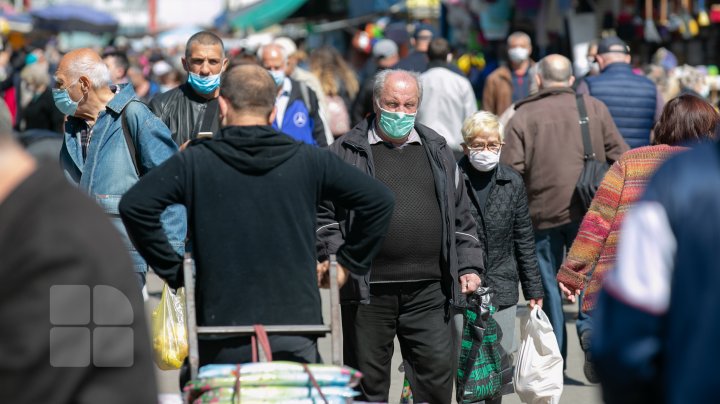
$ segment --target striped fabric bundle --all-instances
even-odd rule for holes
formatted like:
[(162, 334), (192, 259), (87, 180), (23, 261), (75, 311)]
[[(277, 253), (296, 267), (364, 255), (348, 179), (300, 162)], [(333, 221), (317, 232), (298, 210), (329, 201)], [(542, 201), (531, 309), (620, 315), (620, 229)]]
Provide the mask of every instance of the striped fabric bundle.
[(225, 403), (230, 404), (238, 402), (247, 403), (319, 403), (323, 402), (317, 388), (313, 386), (308, 371), (312, 374), (323, 394), (329, 403), (344, 403), (358, 394), (353, 388), (358, 385), (363, 374), (349, 367), (318, 364), (307, 364), (308, 372), (300, 363), (278, 361), (270, 362), (251, 363), (240, 365), (207, 365), (200, 368), (198, 379), (192, 380), (185, 386), (184, 390), (188, 398), (187, 402), (196, 404), (211, 403)]
[(615, 264), (617, 246), (623, 217), (630, 207), (642, 194), (652, 175), (659, 166), (673, 154), (687, 148), (677, 146), (657, 145), (637, 148), (626, 152), (610, 169), (603, 180), (587, 213), (584, 218), (571, 248), (557, 275), (557, 280), (562, 283), (571, 290), (585, 289), (582, 310), (587, 313), (593, 310), (600, 289), (605, 277)]

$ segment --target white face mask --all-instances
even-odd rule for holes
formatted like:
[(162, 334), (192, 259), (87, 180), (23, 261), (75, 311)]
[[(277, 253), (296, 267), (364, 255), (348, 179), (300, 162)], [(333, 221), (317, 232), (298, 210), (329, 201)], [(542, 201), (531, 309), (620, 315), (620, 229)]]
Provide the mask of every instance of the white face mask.
[(508, 50), (508, 54), (511, 61), (516, 63), (525, 61), (529, 58), (530, 52), (529, 50), (523, 47), (513, 47)]
[(481, 151), (471, 151), (469, 154), (469, 160), (473, 167), (479, 171), (483, 172), (487, 172), (492, 170), (498, 165), (500, 156), (500, 151), (497, 154), (488, 150), (483, 150)]

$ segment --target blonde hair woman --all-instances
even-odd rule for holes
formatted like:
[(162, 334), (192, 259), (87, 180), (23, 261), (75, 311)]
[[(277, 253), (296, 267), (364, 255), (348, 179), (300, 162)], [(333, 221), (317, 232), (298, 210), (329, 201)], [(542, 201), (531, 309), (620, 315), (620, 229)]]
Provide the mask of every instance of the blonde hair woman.
[[(543, 290), (536, 256), (533, 229), (529, 214), (527, 198), (523, 180), (519, 174), (509, 167), (498, 163), (503, 144), (503, 126), (496, 115), (486, 111), (480, 111), (467, 118), (462, 129), (464, 156), (458, 163), (464, 175), (468, 195), (472, 203), (471, 212), (476, 221), (478, 234), (485, 251), (485, 266), (484, 283), (493, 289), (499, 310), (493, 317), (502, 331), (501, 346), (509, 353), (516, 351), (515, 324), (516, 305), (518, 301), (518, 282), (520, 282), (524, 295), (531, 307), (537, 304), (542, 306)], [(500, 403), (499, 397), (486, 403)]]

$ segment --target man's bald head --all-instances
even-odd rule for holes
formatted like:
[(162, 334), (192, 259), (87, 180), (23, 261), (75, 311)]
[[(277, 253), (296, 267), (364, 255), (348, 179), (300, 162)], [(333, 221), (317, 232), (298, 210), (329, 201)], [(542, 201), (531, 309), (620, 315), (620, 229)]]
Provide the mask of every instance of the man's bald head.
[(246, 114), (265, 118), (269, 117), (274, 108), (277, 92), (277, 88), (273, 79), (267, 71), (259, 66), (251, 64), (247, 64), (237, 66), (225, 72), (221, 80), (220, 95), (228, 104), (234, 114)]
[(62, 57), (58, 66), (56, 77), (57, 81), (64, 87), (73, 83), (82, 77), (86, 77), (92, 87), (96, 89), (101, 87), (108, 86), (111, 82), (110, 73), (106, 65), (98, 53), (88, 48), (81, 48), (69, 52)]
[(557, 87), (570, 87), (574, 81), (574, 77), (572, 75), (572, 65), (569, 59), (559, 54), (552, 54), (545, 57), (538, 63), (537, 70), (537, 76), (539, 79), (539, 83), (540, 88)]
[(258, 54), (258, 58), (262, 64), (266, 59), (271, 58), (281, 58), (283, 62), (286, 62), (288, 56), (285, 48), (281, 44), (275, 43), (271, 43), (260, 47)]

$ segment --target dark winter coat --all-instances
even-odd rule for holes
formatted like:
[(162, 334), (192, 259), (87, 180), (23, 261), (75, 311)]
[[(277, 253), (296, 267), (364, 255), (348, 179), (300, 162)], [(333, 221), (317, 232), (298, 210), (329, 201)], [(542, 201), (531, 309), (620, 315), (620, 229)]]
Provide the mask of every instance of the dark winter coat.
[[(156, 95), (151, 101), (148, 106), (153, 113), (160, 118), (169, 129), (176, 144), (181, 145), (187, 141), (195, 138), (204, 126), (205, 112), (209, 106), (211, 100), (202, 97), (197, 94), (187, 82), (177, 87), (164, 93)], [(208, 124), (211, 132), (216, 133), (220, 130), (219, 114), (218, 117)]]
[(119, 233), (98, 205), (66, 180), (54, 161), (38, 166), (37, 170), (16, 186), (0, 205), (0, 271), (3, 281), (0, 285), (0, 324), (4, 325), (0, 337), (0, 385), (2, 389), (2, 402), (18, 404), (59, 403), (148, 404), (157, 402), (157, 393), (149, 335), (142, 298), (133, 269), (133, 264)]
[[(459, 276), (469, 273), (481, 274), (484, 270), (482, 250), (477, 236), (476, 225), (470, 213), (469, 201), (465, 193), (465, 183), (461, 180), (453, 155), (444, 138), (431, 129), (417, 123), (415, 128), (428, 155), (435, 180), (436, 192), (443, 222), (441, 256), (441, 263), (443, 290), (451, 304), (462, 307), (465, 303), (465, 298), (460, 291), (458, 282)], [(332, 203), (323, 203), (320, 207), (318, 214), (317, 246), (319, 259), (322, 260), (337, 249), (343, 242), (354, 219), (354, 213)], [(374, 164), (368, 139), (368, 130), (376, 116), (372, 115), (357, 125), (348, 133), (337, 139), (329, 148), (343, 160), (374, 177)], [(345, 303), (365, 303), (369, 301), (369, 285), (370, 273), (363, 276), (353, 276), (341, 290), (341, 300)]]
[(657, 102), (657, 88), (653, 82), (645, 77), (634, 74), (630, 65), (625, 63), (614, 63), (607, 66), (600, 75), (588, 77), (585, 81), (589, 89), (590, 95), (602, 101), (607, 107), (619, 131), (630, 148), (645, 146), (650, 144), (650, 134), (655, 121)]
[(518, 281), (520, 281), (526, 299), (543, 298), (543, 291), (535, 249), (533, 229), (529, 214), (527, 197), (522, 177), (509, 167), (502, 165), (498, 165), (485, 206), (480, 206), (476, 193), (468, 176), (469, 171), (474, 169), (464, 156), (458, 164), (463, 174), (467, 192), (472, 203), (471, 212), (477, 224), (477, 230), (485, 255), (485, 274), (483, 282), (495, 291), (496, 304), (503, 306), (515, 305), (518, 301)]

